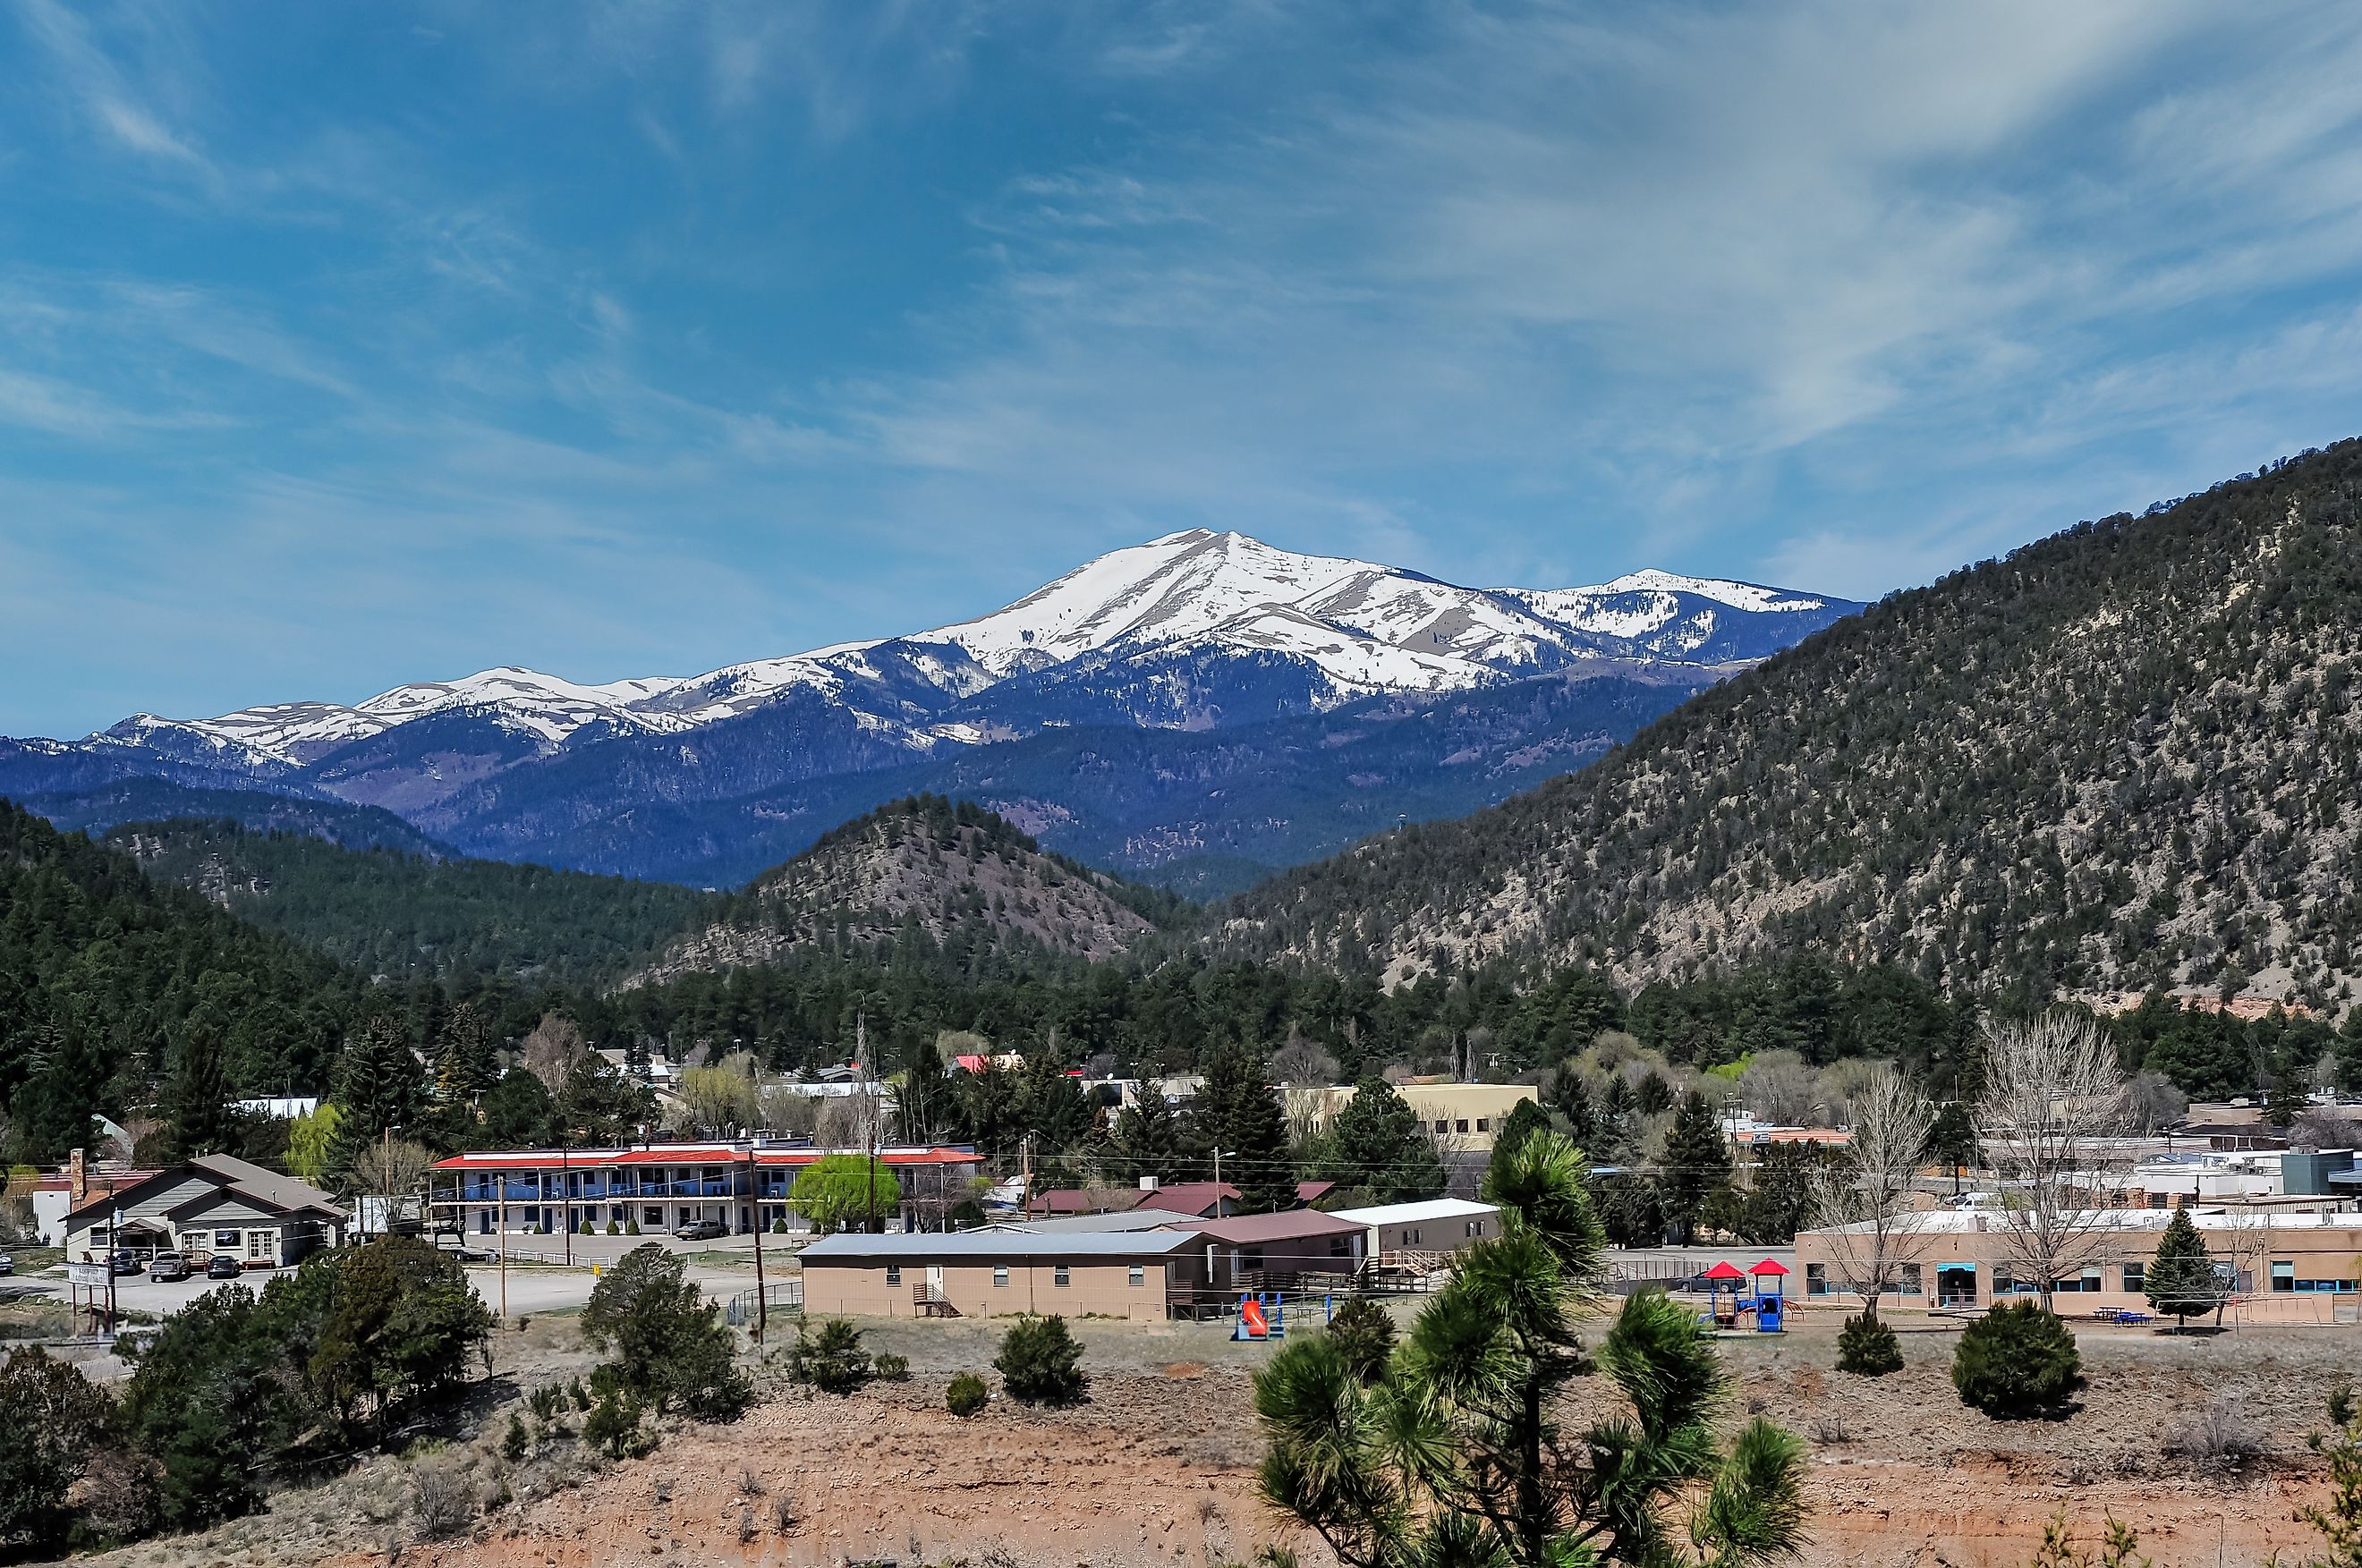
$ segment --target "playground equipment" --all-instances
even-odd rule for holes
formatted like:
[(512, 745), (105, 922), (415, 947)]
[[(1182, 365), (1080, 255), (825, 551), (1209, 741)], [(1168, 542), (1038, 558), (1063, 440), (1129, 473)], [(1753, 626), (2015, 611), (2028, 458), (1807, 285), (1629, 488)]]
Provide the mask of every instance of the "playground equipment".
[(1244, 1293), (1240, 1298), (1237, 1323), (1231, 1337), (1233, 1341), (1252, 1341), (1285, 1338), (1284, 1302), (1280, 1293), (1274, 1292)]
[[(1764, 1259), (1744, 1273), (1727, 1260), (1718, 1261), (1702, 1276), (1709, 1293), (1709, 1309), (1701, 1320), (1720, 1330), (1738, 1330), (1742, 1314), (1753, 1314), (1758, 1332), (1783, 1332), (1785, 1303), (1782, 1280), (1790, 1271), (1775, 1260)], [(1727, 1288), (1729, 1293), (1726, 1306), (1724, 1292)]]

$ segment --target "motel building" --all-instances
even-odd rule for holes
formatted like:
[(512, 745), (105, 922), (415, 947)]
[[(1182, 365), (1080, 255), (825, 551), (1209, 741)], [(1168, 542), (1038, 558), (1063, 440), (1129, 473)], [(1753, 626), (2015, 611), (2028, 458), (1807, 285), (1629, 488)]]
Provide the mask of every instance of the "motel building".
[[(2191, 1206), (2190, 1213), (2215, 1264), (2226, 1297), (2225, 1323), (2362, 1323), (2362, 1214), (2347, 1211)], [(1901, 1261), (1883, 1303), (1897, 1307), (1972, 1311), (2036, 1296), (2038, 1287), (2015, 1267), (2003, 1214), (1941, 1211), (1920, 1215), (1890, 1249)], [(2090, 1260), (2054, 1284), (2054, 1308), (2063, 1316), (2105, 1316), (2118, 1311), (2152, 1312), (2142, 1286), (2171, 1212), (2162, 1208), (2095, 1211)], [(1862, 1258), (1864, 1225), (1798, 1232), (1794, 1244), (1806, 1301), (1853, 1305), (1843, 1261)]]
[[(431, 1169), (429, 1208), (436, 1223), (476, 1235), (524, 1233), (556, 1234), (585, 1226), (661, 1234), (701, 1222), (719, 1223), (739, 1234), (782, 1221), (794, 1232), (811, 1228), (787, 1201), (795, 1178), (806, 1167), (831, 1154), (868, 1155), (866, 1149), (835, 1150), (759, 1141), (731, 1143), (657, 1144), (643, 1147), (475, 1152), (439, 1160)], [(884, 1216), (907, 1224), (914, 1191), (963, 1193), (979, 1169), (977, 1153), (961, 1146), (902, 1146), (877, 1149), (878, 1168), (894, 1174), (904, 1196), (903, 1214)]]

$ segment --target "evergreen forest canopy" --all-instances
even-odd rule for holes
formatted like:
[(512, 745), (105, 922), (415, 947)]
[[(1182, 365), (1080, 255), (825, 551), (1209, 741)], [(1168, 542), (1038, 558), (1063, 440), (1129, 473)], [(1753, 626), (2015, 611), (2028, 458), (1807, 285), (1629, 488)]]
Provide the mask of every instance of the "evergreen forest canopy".
[(1458, 822), (1407, 828), (1264, 884), (1230, 905), (1216, 938), (1224, 955), (1392, 972), (1495, 954), (1600, 965), (1636, 983), (1802, 950), (1904, 970), (1958, 995), (1996, 990), (2034, 1003), (2070, 991), (2197, 986), (2235, 994), (2259, 980), (2319, 1010), (2343, 1006), (2362, 967), (2356, 860), (2362, 821), (2362, 724), (2354, 679), (2362, 626), (2362, 441), (2346, 441), (2151, 510), (2088, 523), (1884, 601), (1683, 705), (1598, 764)]

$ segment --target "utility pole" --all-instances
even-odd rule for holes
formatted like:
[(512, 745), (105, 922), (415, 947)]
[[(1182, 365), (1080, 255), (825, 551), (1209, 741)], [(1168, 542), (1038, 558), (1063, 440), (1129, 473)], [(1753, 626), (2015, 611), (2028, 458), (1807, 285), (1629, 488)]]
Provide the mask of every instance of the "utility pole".
[(393, 1179), (391, 1149), (392, 1126), (390, 1120), (382, 1130), (382, 1173), (386, 1190), (385, 1204), (381, 1219), (381, 1238), (391, 1239), (394, 1199), (392, 1194)]
[(561, 1129), (561, 1173), (560, 1194), (565, 1232), (564, 1262), (569, 1267), (571, 1260), (571, 1239), (574, 1230), (569, 1164), (570, 1146), (570, 1129)]
[(767, 1323), (767, 1305), (762, 1247), (764, 1225), (761, 1212), (761, 1180), (756, 1147), (751, 1138), (748, 1152), (751, 1193), (754, 1208), (754, 1253), (757, 1299), (753, 1340), (757, 1346), (764, 1343)]
[(108, 1246), (105, 1260), (107, 1285), (106, 1332), (111, 1341), (115, 1334), (116, 1325), (116, 1253), (121, 1246), (122, 1214), (118, 1206), (111, 1210)]
[[(867, 1144), (867, 1232), (877, 1234), (877, 1122), (876, 1102), (865, 1093), (862, 1098), (867, 1102), (867, 1113), (863, 1117)], [(855, 1091), (861, 1091), (866, 1081), (866, 1013), (865, 1008), (856, 1014)]]
[(506, 1247), (506, 1225), (508, 1193), (508, 1174), (503, 1170), (499, 1174), (500, 1196), (498, 1204), (497, 1249), (499, 1278), (500, 1316), (504, 1321), (508, 1315), (507, 1307), (505, 1258)]

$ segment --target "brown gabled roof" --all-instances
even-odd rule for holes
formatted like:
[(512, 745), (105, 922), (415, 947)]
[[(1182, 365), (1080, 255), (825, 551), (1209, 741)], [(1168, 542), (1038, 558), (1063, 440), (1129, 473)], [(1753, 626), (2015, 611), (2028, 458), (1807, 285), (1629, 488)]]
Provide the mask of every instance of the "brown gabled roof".
[(1188, 1230), (1215, 1242), (1234, 1245), (1283, 1241), (1364, 1232), (1365, 1225), (1314, 1211), (1299, 1210), (1217, 1219), (1176, 1222), (1173, 1228)]

